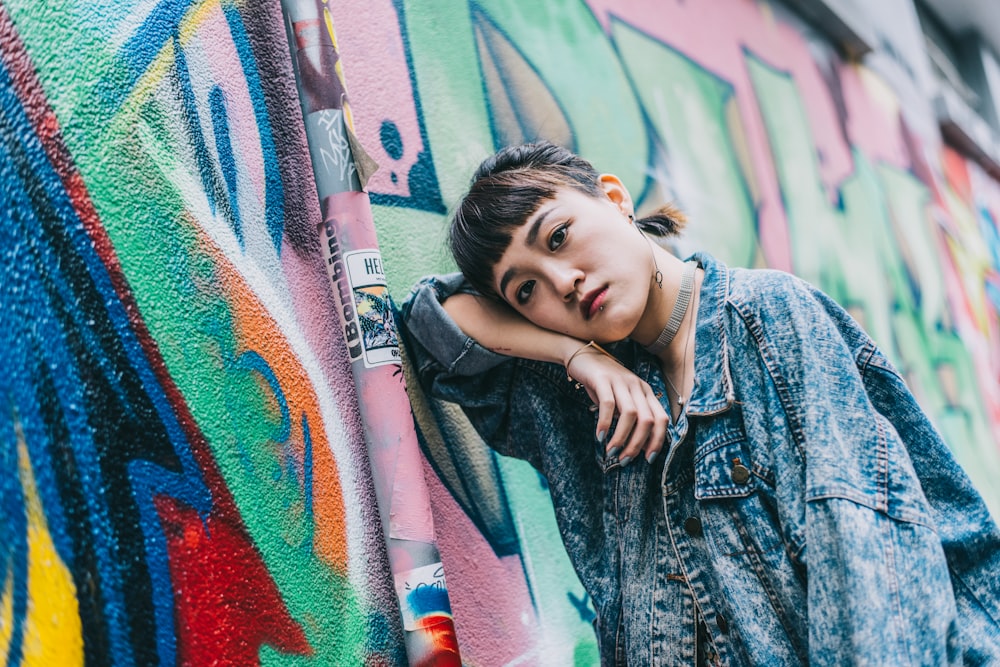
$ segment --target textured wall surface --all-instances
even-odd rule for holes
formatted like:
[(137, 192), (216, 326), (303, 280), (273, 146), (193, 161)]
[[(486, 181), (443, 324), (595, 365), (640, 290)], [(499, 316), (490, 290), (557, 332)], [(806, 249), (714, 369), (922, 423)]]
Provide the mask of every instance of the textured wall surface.
[[(0, 664), (398, 664), (406, 660), (347, 357), (317, 242), (319, 213), (278, 2), (170, 0), (47, 3), (0, 0), (0, 250), (3, 254), (0, 320)], [(942, 143), (930, 107), (925, 60), (908, 0), (878, 2), (879, 51), (862, 65), (844, 62), (825, 40), (771, 4), (746, 0), (349, 0), (331, 5), (358, 135), (381, 168), (368, 184), (391, 291), (399, 301), (418, 276), (450, 267), (443, 243), (447, 216), (479, 160), (501, 144), (543, 136), (564, 143), (624, 180), (645, 209), (676, 199), (693, 219), (681, 250), (707, 249), (731, 264), (788, 269), (818, 284), (853, 312), (889, 353), (993, 507), (1000, 514), (1000, 184)], [(471, 665), (590, 665), (596, 660), (592, 609), (561, 548), (544, 482), (525, 464), (491, 455), (452, 408), (415, 395), (440, 546), (464, 661)]]
[(5, 2), (0, 8), (0, 74), (3, 284), (0, 331), (3, 366), (0, 550), (0, 664), (131, 664), (378, 664), (399, 662), (400, 631), (350, 374), (318, 245), (319, 214), (281, 13), (277, 3), (189, 2)]

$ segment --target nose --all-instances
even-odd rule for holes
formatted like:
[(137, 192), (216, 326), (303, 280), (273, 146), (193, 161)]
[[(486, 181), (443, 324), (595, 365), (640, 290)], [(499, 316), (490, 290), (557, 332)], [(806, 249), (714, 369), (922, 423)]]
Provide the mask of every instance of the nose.
[(579, 296), (577, 293), (578, 287), (583, 283), (584, 275), (582, 271), (574, 267), (564, 264), (557, 264), (552, 267), (550, 278), (554, 289), (561, 297), (564, 301), (568, 302)]

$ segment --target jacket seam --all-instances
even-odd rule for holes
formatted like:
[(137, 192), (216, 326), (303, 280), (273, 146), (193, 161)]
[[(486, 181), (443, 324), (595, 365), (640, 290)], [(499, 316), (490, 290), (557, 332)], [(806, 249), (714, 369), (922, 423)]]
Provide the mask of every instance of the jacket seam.
[(802, 461), (806, 462), (805, 441), (804, 430), (796, 412), (789, 409), (793, 402), (789, 395), (790, 387), (784, 377), (778, 372), (760, 323), (752, 314), (745, 311), (739, 303), (731, 302), (756, 344), (757, 351), (769, 376), (774, 384), (794, 444)]
[(893, 623), (899, 643), (906, 649), (905, 653), (908, 658), (912, 657), (911, 648), (906, 641), (907, 635), (901, 625), (901, 621), (904, 617), (901, 602), (895, 550), (893, 547), (892, 522), (891, 518), (885, 517), (878, 520), (885, 526), (883, 531), (885, 546), (885, 551), (889, 582), (891, 597), (895, 607), (895, 616)]
[(889, 492), (888, 471), (889, 465), (888, 444), (888, 440), (884, 424), (882, 419), (876, 418), (877, 437), (876, 454), (877, 469), (876, 492), (876, 505), (889, 516)]
[(767, 575), (768, 568), (763, 564), (760, 551), (749, 535), (744, 524), (740, 520), (735, 508), (730, 508), (729, 512), (745, 549), (744, 552), (751, 564), (775, 612), (776, 616), (799, 657), (803, 657), (798, 646), (791, 640), (794, 635), (794, 629), (788, 626), (787, 620), (788, 616), (772, 583)]

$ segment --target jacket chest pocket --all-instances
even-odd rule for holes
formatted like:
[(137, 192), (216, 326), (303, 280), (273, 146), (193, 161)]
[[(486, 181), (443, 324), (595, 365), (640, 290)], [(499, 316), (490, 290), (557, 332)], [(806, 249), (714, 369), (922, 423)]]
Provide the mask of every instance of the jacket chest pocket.
[(773, 491), (773, 476), (763, 462), (752, 459), (752, 450), (742, 429), (731, 429), (714, 435), (695, 453), (693, 493), (705, 534), (715, 553), (734, 559), (735, 566), (754, 569), (766, 581), (778, 572), (778, 580), (791, 580), (791, 567), (782, 537)]
[(695, 498), (700, 501), (746, 497), (754, 493), (756, 486), (754, 471), (754, 463), (750, 457), (750, 451), (744, 435), (741, 431), (729, 431), (712, 438), (696, 452), (694, 464), (695, 487), (694, 492)]

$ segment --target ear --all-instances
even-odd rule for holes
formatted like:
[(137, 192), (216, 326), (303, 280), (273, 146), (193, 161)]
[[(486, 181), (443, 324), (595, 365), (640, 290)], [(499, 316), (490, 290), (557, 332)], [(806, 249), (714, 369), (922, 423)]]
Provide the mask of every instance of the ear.
[(605, 194), (612, 203), (626, 216), (630, 215), (634, 213), (633, 202), (627, 189), (619, 178), (612, 174), (602, 174), (597, 178)]

